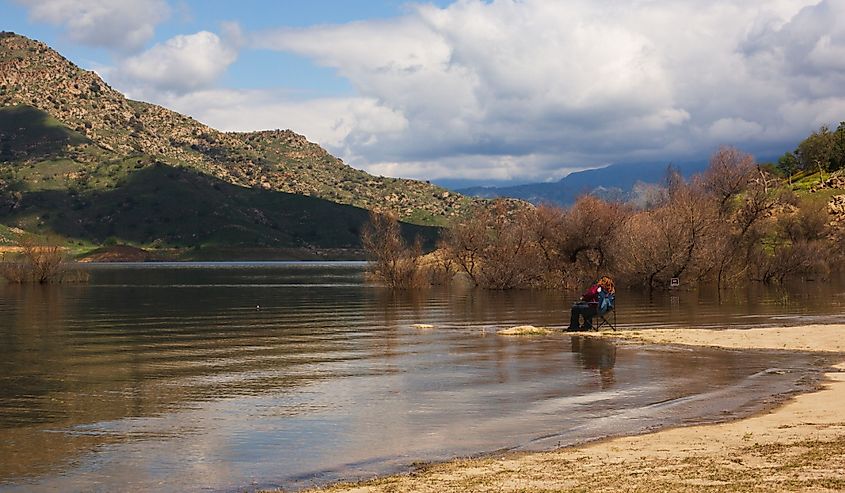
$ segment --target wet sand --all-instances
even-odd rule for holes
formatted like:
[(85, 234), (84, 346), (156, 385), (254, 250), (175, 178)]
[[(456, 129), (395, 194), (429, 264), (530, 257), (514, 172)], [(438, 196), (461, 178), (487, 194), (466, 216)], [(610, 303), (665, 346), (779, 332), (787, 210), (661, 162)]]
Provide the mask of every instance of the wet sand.
[(667, 329), (593, 333), (589, 335), (648, 343), (755, 349), (843, 353), (843, 360), (833, 368), (818, 391), (792, 398), (773, 410), (740, 421), (675, 428), (644, 435), (617, 438), (548, 452), (504, 454), (469, 460), (458, 460), (419, 469), (411, 474), (393, 476), (356, 484), (341, 484), (313, 491), (342, 492), (465, 492), (630, 491), (845, 491), (845, 325), (815, 325), (799, 327), (734, 330)]

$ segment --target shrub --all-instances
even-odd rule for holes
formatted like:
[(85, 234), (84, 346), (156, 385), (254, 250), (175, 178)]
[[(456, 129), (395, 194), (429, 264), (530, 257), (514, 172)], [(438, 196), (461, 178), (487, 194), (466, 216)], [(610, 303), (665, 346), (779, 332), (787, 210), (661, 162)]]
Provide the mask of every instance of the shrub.
[(536, 284), (544, 267), (536, 241), (535, 215), (533, 210), (511, 211), (505, 201), (498, 201), (486, 208), (479, 210), (476, 214), (451, 228), (444, 239), (445, 255), (476, 285), (491, 289), (507, 289), (525, 287)]
[(389, 287), (400, 289), (426, 286), (427, 282), (425, 274), (421, 266), (421, 244), (418, 238), (410, 248), (402, 236), (398, 219), (392, 215), (371, 212), (370, 221), (362, 229), (362, 243), (366, 253), (371, 262), (367, 273), (371, 279), (382, 283)]
[(10, 282), (19, 284), (28, 283), (38, 283), (42, 284), (68, 282), (78, 282), (87, 280), (87, 274), (77, 269), (71, 269), (65, 259), (65, 250), (55, 243), (39, 244), (35, 240), (27, 239), (20, 242), (21, 251), (16, 258), (10, 261), (5, 260), (0, 265), (0, 275)]
[(825, 260), (827, 256), (821, 242), (801, 240), (793, 243), (787, 243), (776, 246), (771, 254), (759, 251), (759, 256), (754, 263), (756, 268), (754, 279), (767, 284), (774, 282), (779, 283), (783, 282), (785, 278), (792, 276), (810, 275), (811, 276), (828, 274), (828, 266)]

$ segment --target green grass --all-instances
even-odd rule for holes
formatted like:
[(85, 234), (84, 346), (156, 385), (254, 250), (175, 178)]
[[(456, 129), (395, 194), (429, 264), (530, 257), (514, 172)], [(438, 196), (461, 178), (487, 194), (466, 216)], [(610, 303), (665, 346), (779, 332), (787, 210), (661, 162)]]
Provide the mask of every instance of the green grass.
[(825, 188), (812, 192), (811, 189), (818, 186), (822, 182), (828, 179), (832, 174), (825, 172), (820, 174), (818, 171), (813, 172), (803, 171), (792, 176), (792, 183), (791, 188), (800, 198), (810, 198), (814, 200), (820, 200), (829, 201), (831, 197), (845, 193), (842, 189)]
[(0, 246), (9, 246), (17, 244), (17, 243), (20, 238), (20, 233), (13, 231), (10, 227), (0, 224)]
[(822, 174), (821, 180), (819, 171), (812, 172), (808, 171), (802, 171), (792, 176), (792, 189), (797, 193), (806, 193), (813, 187), (818, 186), (823, 181), (829, 178), (830, 174), (826, 172)]

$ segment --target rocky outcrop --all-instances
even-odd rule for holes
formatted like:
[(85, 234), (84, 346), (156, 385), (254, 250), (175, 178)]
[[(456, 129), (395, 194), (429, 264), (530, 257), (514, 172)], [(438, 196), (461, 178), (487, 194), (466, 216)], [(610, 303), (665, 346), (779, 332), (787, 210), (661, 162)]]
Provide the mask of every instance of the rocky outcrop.
[(0, 33), (0, 107), (24, 105), (41, 109), (67, 126), (83, 135), (107, 154), (117, 158), (142, 154), (151, 157), (143, 163), (162, 162), (178, 166), (188, 166), (236, 185), (317, 197), (372, 210), (394, 213), (404, 220), (421, 223), (442, 224), (482, 203), (425, 182), (373, 176), (347, 165), (304, 137), (289, 130), (278, 130), (244, 133), (218, 131), (191, 118), (153, 104), (129, 100), (105, 83), (96, 73), (81, 69), (44, 44), (13, 33)]
[(833, 228), (841, 229), (845, 228), (845, 194), (833, 196), (828, 203), (828, 211), (831, 216), (831, 224), (835, 227)]

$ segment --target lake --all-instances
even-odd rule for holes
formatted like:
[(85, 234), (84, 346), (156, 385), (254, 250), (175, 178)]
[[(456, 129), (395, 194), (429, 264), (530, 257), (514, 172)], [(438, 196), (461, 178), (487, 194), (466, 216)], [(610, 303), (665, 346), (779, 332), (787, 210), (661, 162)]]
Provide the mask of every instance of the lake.
[[(810, 388), (830, 361), (819, 355), (792, 355), (774, 351), (742, 352), (626, 344), (556, 333), (547, 336), (511, 337), (495, 335), (499, 329), (526, 324), (562, 329), (568, 322), (568, 306), (579, 294), (547, 291), (493, 292), (469, 289), (433, 289), (399, 294), (364, 283), (361, 263), (92, 264), (90, 283), (64, 286), (0, 286), (0, 491), (246, 491), (274, 487), (297, 489), (340, 479), (349, 480), (407, 470), (416, 463), (509, 450), (539, 450), (620, 434), (644, 432), (664, 426), (724, 419), (753, 413), (793, 392)], [(690, 327), (750, 327), (845, 322), (845, 285), (840, 278), (830, 282), (807, 282), (776, 289), (750, 286), (724, 293), (682, 290), (655, 294), (620, 290), (617, 297), (619, 328)]]

